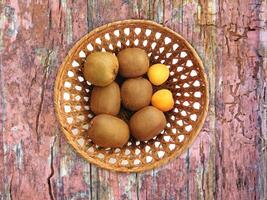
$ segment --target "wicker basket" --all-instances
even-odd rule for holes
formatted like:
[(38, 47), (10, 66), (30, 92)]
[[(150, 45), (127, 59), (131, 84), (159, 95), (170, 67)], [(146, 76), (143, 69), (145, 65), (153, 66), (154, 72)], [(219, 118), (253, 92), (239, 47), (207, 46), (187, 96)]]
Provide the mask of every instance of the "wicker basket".
[[(195, 51), (185, 39), (175, 32), (152, 21), (140, 20), (125, 20), (111, 23), (95, 29), (79, 40), (69, 52), (60, 68), (56, 79), (55, 88), (55, 108), (62, 130), (71, 146), (84, 158), (90, 162), (107, 169), (126, 172), (136, 172), (151, 169), (169, 161), (180, 154), (190, 146), (200, 131), (206, 117), (208, 106), (208, 85), (207, 80), (201, 60)], [(156, 63), (164, 63), (170, 67), (170, 76), (167, 82), (159, 87), (170, 89), (173, 93), (175, 100), (175, 108), (166, 113), (167, 124), (166, 128), (161, 134), (149, 141), (145, 142), (141, 142), (131, 139), (125, 147), (121, 148), (101, 148), (94, 144), (86, 138), (89, 121), (93, 118), (93, 114), (90, 110), (89, 104), (92, 85), (84, 80), (82, 72), (83, 63), (87, 55), (94, 51), (108, 51), (116, 54), (121, 50), (128, 47), (137, 47), (145, 49), (149, 56), (151, 64)]]

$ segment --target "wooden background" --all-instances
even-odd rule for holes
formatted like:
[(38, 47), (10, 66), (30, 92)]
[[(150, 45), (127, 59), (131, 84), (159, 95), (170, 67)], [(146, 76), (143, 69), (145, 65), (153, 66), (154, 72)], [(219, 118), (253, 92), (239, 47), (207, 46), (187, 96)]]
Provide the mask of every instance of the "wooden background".
[[(216, 199), (237, 200), (267, 199), (267, 139), (266, 126), (267, 106), (266, 97), (267, 53), (267, 0), (261, 0), (135, 0), (26, 0), (0, 0), (0, 111), (1, 115), (0, 128), (0, 199), (26, 200), (65, 199), (101, 199), (123, 199), (136, 200), (151, 199), (155, 200), (194, 199)], [(55, 117), (53, 102), (53, 87), (58, 68), (68, 51), (77, 40), (89, 31), (105, 23), (130, 18), (150, 19), (166, 25), (184, 36), (197, 50), (204, 62), (210, 85), (210, 108), (208, 117), (200, 135), (188, 151), (178, 158), (168, 164), (154, 170), (136, 174), (115, 173), (95, 167), (76, 155), (61, 133)]]

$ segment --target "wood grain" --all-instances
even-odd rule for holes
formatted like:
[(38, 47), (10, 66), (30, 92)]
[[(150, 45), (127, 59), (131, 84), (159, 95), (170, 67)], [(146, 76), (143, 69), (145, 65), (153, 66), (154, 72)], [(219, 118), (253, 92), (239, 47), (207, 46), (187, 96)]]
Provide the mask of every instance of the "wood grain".
[[(267, 34), (266, 30), (267, 4), (266, 0), (244, 0), (240, 1), (220, 0), (133, 0), (101, 0), (73, 1), (69, 0), (49, 1), (39, 1), (1, 0), (0, 5), (0, 109), (1, 115), (0, 130), (0, 199), (146, 199), (267, 199), (267, 129), (266, 124), (267, 109), (266, 86), (267, 64)], [(95, 167), (77, 156), (61, 134), (55, 117), (53, 105), (53, 87), (58, 67), (69, 50), (78, 39), (92, 29), (109, 22), (129, 18), (151, 19), (166, 25), (179, 33), (191, 43), (203, 59), (210, 86), (210, 106), (209, 115), (200, 135), (188, 151), (170, 163), (154, 170), (136, 174), (115, 173)]]

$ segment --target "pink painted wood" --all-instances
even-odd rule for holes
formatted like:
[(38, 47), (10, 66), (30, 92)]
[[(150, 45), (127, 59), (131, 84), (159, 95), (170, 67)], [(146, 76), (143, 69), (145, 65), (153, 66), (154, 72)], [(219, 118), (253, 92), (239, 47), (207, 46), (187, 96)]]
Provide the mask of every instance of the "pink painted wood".
[[(132, 1), (124, 0), (107, 1), (97, 0), (80, 1), (62, 0), (35, 1), (1, 0), (0, 5), (0, 108), (1, 115), (0, 128), (0, 199), (127, 199), (131, 200), (140, 199), (267, 199), (267, 146), (266, 119), (267, 113), (266, 86), (267, 64), (267, 2), (262, 0), (223, 1), (219, 0), (151, 0), (147, 1), (137, 0)], [(117, 173), (97, 168), (80, 158), (65, 141), (55, 117), (53, 105), (53, 86), (58, 68), (68, 51), (79, 38), (94, 28), (109, 22), (130, 18), (150, 19), (166, 25), (184, 36), (195, 48), (203, 59), (210, 84), (210, 105), (209, 116), (201, 133), (189, 150), (181, 156), (168, 164), (154, 170), (136, 174)]]

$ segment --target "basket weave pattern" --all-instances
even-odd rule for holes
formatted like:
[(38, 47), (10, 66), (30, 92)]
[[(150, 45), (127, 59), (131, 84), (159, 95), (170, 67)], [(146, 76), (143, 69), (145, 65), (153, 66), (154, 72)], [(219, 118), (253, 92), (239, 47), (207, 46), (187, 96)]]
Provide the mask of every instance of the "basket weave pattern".
[[(179, 155), (190, 146), (198, 134), (204, 122), (207, 113), (208, 105), (208, 86), (202, 62), (192, 47), (178, 34), (169, 29), (154, 22), (142, 20), (126, 20), (105, 25), (92, 31), (75, 44), (61, 66), (58, 73), (55, 86), (55, 109), (62, 129), (68, 141), (80, 155), (89, 161), (103, 168), (119, 171), (130, 172), (136, 172), (151, 169), (164, 163)], [(159, 87), (154, 87), (154, 90), (165, 88), (172, 91), (175, 101), (175, 105), (173, 109), (166, 113), (167, 125), (165, 130), (158, 136), (147, 142), (141, 142), (131, 139), (125, 147), (121, 148), (101, 148), (91, 142), (87, 137), (87, 131), (89, 127), (89, 122), (94, 116), (89, 107), (90, 95), (93, 86), (84, 79), (82, 72), (83, 64), (87, 55), (94, 51), (108, 51), (116, 54), (121, 50), (128, 47), (138, 47), (146, 50), (150, 58), (150, 64), (159, 63), (164, 63), (170, 67), (170, 76), (167, 82)]]

